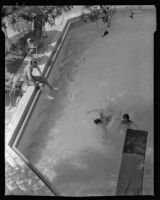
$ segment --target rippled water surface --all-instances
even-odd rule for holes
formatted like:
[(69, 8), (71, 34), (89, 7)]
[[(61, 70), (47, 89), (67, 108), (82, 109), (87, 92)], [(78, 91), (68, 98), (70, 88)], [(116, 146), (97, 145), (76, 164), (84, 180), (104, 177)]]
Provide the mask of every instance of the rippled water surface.
[[(46, 101), (42, 107), (38, 108), (41, 113), (39, 116), (40, 123), (32, 138), (32, 143), (23, 152), (26, 156), (50, 181), (62, 195), (84, 196), (91, 195), (115, 195), (125, 133), (120, 134), (120, 132), (117, 119), (124, 113), (128, 113), (139, 129), (148, 131), (148, 139), (145, 168), (143, 190), (143, 194), (153, 194), (153, 92), (153, 35), (155, 28), (155, 10), (139, 12), (133, 20), (129, 18), (127, 12), (118, 13), (113, 20), (109, 33), (105, 38), (101, 38), (101, 29), (95, 24), (84, 23), (78, 22), (72, 25), (68, 33), (53, 70), (56, 78), (50, 77), (49, 81), (54, 83), (59, 89), (55, 94), (55, 99), (52, 103)], [(111, 120), (108, 130), (106, 131), (93, 123), (94, 119), (99, 116), (98, 112), (87, 113), (95, 108), (102, 109), (111, 116)]]

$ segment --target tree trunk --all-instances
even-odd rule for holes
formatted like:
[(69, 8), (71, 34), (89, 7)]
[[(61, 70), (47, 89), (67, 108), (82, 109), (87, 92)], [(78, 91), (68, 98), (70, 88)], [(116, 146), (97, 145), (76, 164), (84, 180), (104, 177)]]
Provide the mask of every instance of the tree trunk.
[(42, 36), (42, 19), (41, 19), (37, 17), (34, 21), (34, 29), (36, 36), (36, 38), (38, 38)]

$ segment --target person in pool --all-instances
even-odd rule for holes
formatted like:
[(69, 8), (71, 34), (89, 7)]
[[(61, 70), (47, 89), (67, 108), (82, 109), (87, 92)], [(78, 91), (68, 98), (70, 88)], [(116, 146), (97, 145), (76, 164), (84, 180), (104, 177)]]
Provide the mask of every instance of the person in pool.
[(122, 127), (134, 129), (136, 128), (137, 129), (138, 128), (136, 124), (132, 121), (130, 119), (129, 114), (123, 114), (123, 117), (120, 123), (121, 128)]
[(94, 123), (97, 125), (107, 126), (111, 120), (111, 116), (106, 117), (104, 116), (100, 117), (102, 118), (98, 118), (94, 120)]
[[(120, 133), (124, 133), (122, 132), (129, 128), (130, 129), (136, 129), (138, 128), (136, 124), (131, 120), (130, 119), (129, 114), (126, 113), (125, 115), (124, 113), (122, 119), (120, 119), (120, 129), (121, 129)], [(94, 122), (97, 125), (99, 125), (103, 127), (103, 128), (107, 128), (107, 127), (111, 121), (112, 120), (112, 116), (105, 116), (103, 112), (101, 110), (100, 114), (100, 118), (95, 119)]]
[(111, 114), (107, 115), (106, 114), (103, 110), (104, 109), (94, 109), (90, 111), (87, 112), (89, 113), (94, 112), (98, 112), (100, 117), (95, 119), (94, 122), (94, 124), (102, 126), (104, 128), (108, 127), (107, 126), (110, 122), (112, 118), (112, 115)]

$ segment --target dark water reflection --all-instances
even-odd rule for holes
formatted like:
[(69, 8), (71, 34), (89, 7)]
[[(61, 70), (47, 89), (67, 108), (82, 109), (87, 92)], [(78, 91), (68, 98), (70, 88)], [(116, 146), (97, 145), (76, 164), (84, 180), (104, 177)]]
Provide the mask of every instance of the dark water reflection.
[(125, 139), (125, 143), (123, 151), (123, 153), (127, 153), (138, 154), (142, 155), (144, 158), (145, 154), (147, 141), (147, 138), (148, 132), (140, 131), (141, 130), (137, 131), (133, 130), (135, 131), (130, 130), (132, 129), (127, 129), (127, 131)]

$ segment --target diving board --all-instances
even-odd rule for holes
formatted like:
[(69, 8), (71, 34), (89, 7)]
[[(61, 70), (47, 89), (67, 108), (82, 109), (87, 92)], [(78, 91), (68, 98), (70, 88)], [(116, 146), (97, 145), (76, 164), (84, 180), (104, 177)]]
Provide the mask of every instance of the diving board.
[(123, 150), (122, 159), (119, 174), (117, 186), (116, 191), (116, 195), (142, 195), (143, 177), (144, 167), (147, 138), (148, 132), (146, 131), (137, 130), (127, 129)]

